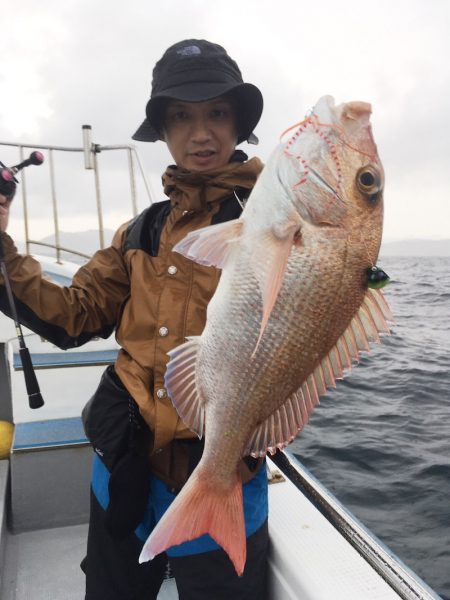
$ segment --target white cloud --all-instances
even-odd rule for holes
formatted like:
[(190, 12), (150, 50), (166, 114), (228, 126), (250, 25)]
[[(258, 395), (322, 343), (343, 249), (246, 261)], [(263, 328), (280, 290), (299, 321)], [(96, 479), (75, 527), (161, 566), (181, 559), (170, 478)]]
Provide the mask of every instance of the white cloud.
[[(23, 0), (18, 6), (2, 6), (2, 43), (0, 71), (0, 139), (72, 145), (81, 145), (81, 124), (93, 125), (94, 141), (102, 144), (127, 143), (144, 116), (144, 107), (149, 95), (152, 66), (168, 45), (186, 37), (202, 37), (223, 44), (241, 67), (245, 79), (259, 85), (265, 97), (265, 111), (257, 132), (261, 140), (259, 148), (247, 148), (265, 159), (285, 128), (298, 121), (322, 94), (332, 94), (338, 102), (354, 99), (369, 100), (373, 106), (373, 128), (387, 175), (385, 235), (391, 238), (416, 237), (423, 227), (428, 236), (448, 237), (448, 210), (450, 131), (447, 115), (450, 96), (450, 76), (446, 61), (450, 48), (450, 5), (444, 0), (425, 3), (421, 0), (381, 0), (374, 5), (354, 0), (326, 0), (306, 4), (291, 0), (275, 3), (271, 0), (230, 0), (226, 3), (170, 0), (160, 5), (140, 0), (125, 5), (117, 0), (68, 0), (64, 2)], [(159, 189), (159, 174), (170, 159), (162, 144), (138, 146), (155, 188)], [(108, 170), (103, 155), (102, 179), (106, 186), (105, 205), (111, 212), (121, 210), (123, 192), (117, 181), (125, 169)], [(87, 200), (70, 201), (69, 215), (75, 206), (83, 211)], [(57, 184), (64, 194), (71, 192), (64, 182)], [(48, 195), (41, 203), (48, 205)]]

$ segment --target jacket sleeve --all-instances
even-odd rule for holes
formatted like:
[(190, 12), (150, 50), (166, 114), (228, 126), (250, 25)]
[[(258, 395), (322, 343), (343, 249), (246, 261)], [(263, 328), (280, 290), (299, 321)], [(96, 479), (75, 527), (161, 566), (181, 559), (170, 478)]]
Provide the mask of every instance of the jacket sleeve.
[[(126, 228), (126, 224), (116, 232), (111, 247), (97, 251), (90, 260), (76, 272), (70, 287), (61, 287), (44, 277), (39, 262), (29, 256), (18, 253), (13, 241), (7, 234), (2, 235), (6, 268), (15, 300), (17, 312), (21, 324), (63, 349), (79, 346), (98, 336), (106, 338), (110, 335), (116, 326), (121, 307), (129, 295), (129, 278), (122, 252), (122, 241)], [(4, 281), (0, 275), (0, 310), (11, 317)]]

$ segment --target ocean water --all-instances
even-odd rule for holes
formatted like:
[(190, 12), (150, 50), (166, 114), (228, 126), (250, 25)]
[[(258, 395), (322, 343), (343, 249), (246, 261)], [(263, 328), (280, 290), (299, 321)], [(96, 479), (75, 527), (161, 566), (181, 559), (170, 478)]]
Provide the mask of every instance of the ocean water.
[(307, 426), (289, 448), (330, 491), (444, 599), (450, 600), (450, 258), (428, 258), (385, 257), (377, 261), (393, 280), (385, 289), (385, 295), (397, 320), (390, 337), (383, 337), (381, 345), (375, 345), (339, 386), (323, 398)]

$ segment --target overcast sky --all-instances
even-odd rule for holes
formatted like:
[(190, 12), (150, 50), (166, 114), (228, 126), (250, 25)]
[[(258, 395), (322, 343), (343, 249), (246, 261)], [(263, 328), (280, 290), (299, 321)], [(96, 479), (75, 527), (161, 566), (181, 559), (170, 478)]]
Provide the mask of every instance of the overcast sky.
[[(81, 124), (91, 123), (96, 144), (132, 143), (130, 138), (142, 120), (149, 93), (152, 67), (168, 46), (184, 38), (205, 38), (223, 45), (240, 66), (245, 80), (258, 85), (265, 99), (265, 111), (256, 132), (261, 141), (259, 147), (241, 145), (251, 155), (257, 154), (264, 160), (278, 141), (281, 132), (302, 118), (322, 94), (331, 94), (337, 101), (364, 100), (373, 104), (373, 129), (386, 174), (384, 240), (407, 238), (450, 238), (450, 66), (450, 2), (446, 0), (379, 0), (375, 3), (351, 0), (303, 2), (299, 0), (154, 1), (148, 0), (50, 0), (11, 2), (2, 2), (2, 22), (0, 44), (0, 141), (81, 146)], [(115, 229), (127, 215), (128, 199), (119, 182), (119, 176), (126, 180), (126, 162), (114, 163), (100, 155), (104, 207), (108, 214), (106, 225)], [(63, 229), (82, 229), (89, 225), (87, 198), (92, 193), (75, 192), (75, 181), (61, 158), (62, 175), (57, 181), (58, 195), (69, 199), (70, 207), (62, 218)], [(157, 198), (161, 200), (160, 177), (170, 159), (163, 143), (152, 144), (136, 143)], [(38, 194), (31, 208), (35, 229), (32, 236), (39, 238), (51, 231), (48, 197), (43, 191), (44, 166), (40, 175), (32, 174), (29, 168), (28, 190), (35, 176)], [(16, 202), (11, 231), (21, 236), (20, 204)], [(14, 157), (1, 148), (0, 160), (14, 162)], [(148, 201), (140, 192), (139, 207), (144, 208)]]

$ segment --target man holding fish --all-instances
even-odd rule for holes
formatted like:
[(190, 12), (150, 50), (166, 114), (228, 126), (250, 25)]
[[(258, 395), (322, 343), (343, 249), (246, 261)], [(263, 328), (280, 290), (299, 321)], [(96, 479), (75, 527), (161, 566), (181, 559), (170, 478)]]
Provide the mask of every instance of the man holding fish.
[[(154, 67), (151, 98), (146, 107), (147, 117), (133, 137), (138, 141), (166, 142), (176, 164), (168, 167), (163, 176), (164, 191), (170, 199), (153, 205), (136, 218), (119, 229), (109, 249), (101, 250), (75, 275), (72, 286), (64, 290), (41, 278), (38, 264), (30, 258), (18, 255), (11, 239), (4, 235), (9, 276), (26, 325), (64, 349), (87, 341), (95, 335), (108, 336), (114, 327), (121, 348), (116, 364), (104, 374), (91, 413), (101, 419), (101, 403), (111, 407), (111, 397), (124, 398), (125, 407), (131, 395), (152, 435), (147, 444), (152, 474), (133, 470), (130, 458), (122, 468), (119, 460), (107, 461), (107, 452), (94, 457), (88, 553), (82, 565), (86, 573), (86, 600), (149, 600), (156, 597), (166, 568), (166, 556), (140, 565), (138, 560), (144, 541), (186, 480), (202, 454), (203, 442), (183, 423), (173, 407), (164, 384), (167, 352), (203, 330), (207, 305), (220, 279), (219, 269), (202, 266), (171, 251), (174, 245), (195, 229), (237, 218), (263, 166), (258, 158), (250, 159), (235, 146), (246, 140), (257, 143), (253, 130), (260, 119), (263, 103), (260, 91), (252, 84), (244, 83), (238, 66), (221, 46), (202, 40), (185, 40), (169, 48)], [(167, 551), (181, 599), (264, 599), (267, 545), (267, 483), (263, 461), (248, 457), (239, 467), (243, 480), (247, 538), (247, 565), (242, 577), (237, 575), (226, 554), (214, 540), (207, 535)], [(0, 225), (6, 229), (10, 201), (2, 197), (0, 201)], [(130, 480), (129, 473), (150, 478), (150, 489)], [(135, 498), (149, 492), (149, 503)]]
[[(237, 65), (220, 46), (201, 40), (186, 40), (169, 48), (155, 67), (147, 117), (133, 138), (144, 141), (165, 140), (176, 163), (165, 171), (162, 184), (170, 200), (155, 204), (118, 231), (110, 248), (98, 252), (75, 276), (71, 288), (63, 289), (43, 281), (30, 258), (20, 257), (7, 237), (5, 243), (15, 295), (27, 306), (26, 324), (65, 348), (88, 340), (90, 335), (107, 335), (114, 326), (122, 348), (115, 365), (106, 372), (93, 401), (101, 407), (111, 398), (131, 397), (139, 406), (138, 430), (151, 430), (151, 439), (111, 463), (104, 451), (94, 462), (88, 553), (84, 566), (87, 576), (87, 600), (156, 598), (168, 554), (181, 599), (263, 599), (266, 593), (267, 531), (267, 482), (263, 462), (265, 454), (290, 444), (322, 396), (382, 332), (388, 332), (389, 308), (372, 279), (381, 239), (384, 176), (370, 128), (370, 104), (353, 101), (336, 107), (331, 97), (322, 97), (306, 119), (294, 127), (287, 139), (276, 148), (263, 171), (260, 161), (234, 149), (243, 140), (256, 141), (253, 132), (262, 112), (262, 96), (256, 87), (243, 81)], [(142, 446), (150, 455), (151, 474), (147, 477), (142, 462)]]

